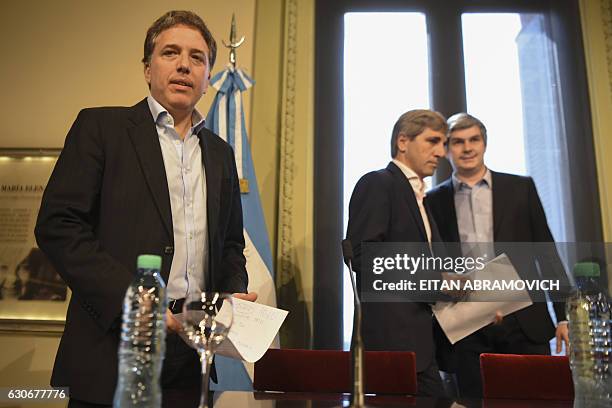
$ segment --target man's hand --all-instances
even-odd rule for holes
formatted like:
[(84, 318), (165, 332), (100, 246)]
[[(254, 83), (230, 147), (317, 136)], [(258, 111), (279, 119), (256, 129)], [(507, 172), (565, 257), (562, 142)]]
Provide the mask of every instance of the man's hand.
[(183, 329), (181, 323), (173, 316), (172, 312), (168, 309), (166, 311), (166, 319), (167, 331), (169, 332), (180, 333)]
[(496, 325), (500, 325), (503, 321), (504, 316), (500, 310), (497, 310), (494, 317), (493, 322)]
[(257, 300), (258, 296), (256, 292), (250, 292), (248, 293), (235, 293), (234, 292), (233, 297), (247, 301), (255, 302)]
[(569, 345), (569, 335), (568, 322), (560, 322), (557, 326), (555, 334), (556, 340), (556, 352), (558, 355), (562, 350), (562, 343), (565, 342), (565, 354), (568, 355)]

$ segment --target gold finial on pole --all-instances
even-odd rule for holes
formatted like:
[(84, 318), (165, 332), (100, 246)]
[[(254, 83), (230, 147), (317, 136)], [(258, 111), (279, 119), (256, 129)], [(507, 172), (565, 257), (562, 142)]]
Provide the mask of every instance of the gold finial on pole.
[(222, 41), (224, 46), (230, 49), (230, 62), (235, 69), (236, 65), (236, 49), (242, 45), (245, 39), (243, 35), (239, 41), (236, 41), (236, 26), (235, 15), (233, 12), (232, 17), (229, 45), (223, 39)]

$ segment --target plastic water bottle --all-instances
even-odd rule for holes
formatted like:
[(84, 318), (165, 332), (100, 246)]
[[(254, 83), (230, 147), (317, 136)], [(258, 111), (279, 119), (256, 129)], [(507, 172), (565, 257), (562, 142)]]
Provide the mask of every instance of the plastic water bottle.
[(160, 377), (165, 348), (165, 315), (167, 307), (166, 288), (160, 274), (161, 257), (153, 255), (139, 255), (137, 262), (137, 273), (135, 279), (129, 287), (124, 298), (123, 313), (119, 351), (119, 376), (113, 404), (114, 408), (139, 407), (161, 407), (161, 396)]
[(589, 262), (577, 263), (574, 269), (577, 289), (568, 300), (566, 304), (569, 324), (570, 350), (570, 364), (572, 371), (575, 393), (575, 407), (612, 407), (612, 344), (610, 302), (597, 283), (600, 273), (599, 264)]

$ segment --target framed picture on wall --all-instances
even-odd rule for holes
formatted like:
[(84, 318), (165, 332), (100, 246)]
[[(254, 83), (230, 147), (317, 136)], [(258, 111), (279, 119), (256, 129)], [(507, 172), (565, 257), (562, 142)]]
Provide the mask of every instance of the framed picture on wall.
[(70, 294), (67, 286), (37, 245), (34, 235), (34, 230), (43, 192), (59, 155), (60, 149), (0, 149), (0, 324), (12, 326), (26, 324), (52, 324), (63, 325)]

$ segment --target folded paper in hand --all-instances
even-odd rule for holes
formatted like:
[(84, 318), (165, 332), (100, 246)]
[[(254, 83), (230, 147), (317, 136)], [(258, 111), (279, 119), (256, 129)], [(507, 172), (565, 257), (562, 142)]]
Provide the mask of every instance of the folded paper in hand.
[[(513, 293), (498, 291), (490, 291), (486, 294), (476, 291), (470, 293), (465, 301), (455, 303), (451, 302), (437, 302), (433, 307), (433, 311), (436, 318), (451, 344), (453, 344), (493, 322), (496, 312), (500, 311), (504, 316), (532, 305), (527, 290)], [(469, 273), (473, 279), (492, 280), (496, 279), (509, 281), (520, 279), (516, 270), (507, 256), (502, 254), (487, 263), (484, 269)], [(481, 300), (494, 298), (503, 300), (494, 302)]]
[[(217, 354), (236, 359), (254, 363), (262, 357), (272, 343), (288, 313), (284, 310), (236, 298), (233, 298), (233, 322), (227, 337), (215, 351)], [(185, 333), (181, 331), (180, 335), (187, 344), (191, 344)], [(183, 314), (175, 314), (175, 318), (183, 323)]]

